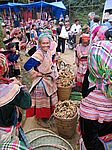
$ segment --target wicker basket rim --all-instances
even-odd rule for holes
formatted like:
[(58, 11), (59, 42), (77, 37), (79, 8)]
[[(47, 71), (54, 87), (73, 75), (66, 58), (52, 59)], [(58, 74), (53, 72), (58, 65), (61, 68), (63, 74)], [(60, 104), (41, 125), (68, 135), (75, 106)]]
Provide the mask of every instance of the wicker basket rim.
[(31, 143), (37, 139), (45, 137), (49, 137), (49, 136), (58, 138), (62, 140), (67, 144), (68, 144), (71, 149), (72, 150), (74, 150), (70, 143), (63, 138), (57, 135), (50, 134), (47, 134), (39, 136), (37, 138), (31, 139), (33, 140), (29, 142)]
[(60, 148), (58, 149), (62, 150), (63, 147), (65, 149), (63, 150), (67, 150), (67, 148), (61, 145), (49, 144), (43, 144), (41, 145), (40, 145), (36, 147), (32, 148), (35, 150), (37, 148), (44, 147), (48, 146), (51, 147)]
[(71, 86), (67, 86), (67, 87), (57, 85), (58, 88), (72, 88), (72, 84)]
[(58, 119), (65, 120), (72, 120), (77, 117), (78, 113), (77, 114), (77, 109), (76, 112), (74, 116), (75, 117), (69, 118), (65, 118), (57, 117), (55, 114), (55, 110), (54, 113), (54, 117)]
[(38, 130), (47, 131), (51, 133), (56, 135), (56, 133), (48, 129), (42, 128), (34, 128), (32, 129), (31, 129), (25, 132), (25, 134), (29, 133), (29, 132)]

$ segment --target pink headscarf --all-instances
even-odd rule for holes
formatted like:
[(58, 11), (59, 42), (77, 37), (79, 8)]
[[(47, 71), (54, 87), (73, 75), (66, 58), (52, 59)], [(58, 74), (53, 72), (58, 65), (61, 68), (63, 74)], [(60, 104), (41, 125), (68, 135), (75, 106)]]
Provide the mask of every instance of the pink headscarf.
[(97, 33), (99, 30), (101, 26), (99, 26), (95, 27), (96, 28), (92, 31), (93, 37), (92, 35), (92, 40), (94, 40), (94, 39), (97, 34)]
[(92, 35), (92, 39), (93, 41), (96, 37), (98, 40), (96, 41), (100, 40), (104, 40), (105, 38), (105, 32), (107, 31), (108, 27), (106, 26), (98, 26), (92, 31), (93, 37)]

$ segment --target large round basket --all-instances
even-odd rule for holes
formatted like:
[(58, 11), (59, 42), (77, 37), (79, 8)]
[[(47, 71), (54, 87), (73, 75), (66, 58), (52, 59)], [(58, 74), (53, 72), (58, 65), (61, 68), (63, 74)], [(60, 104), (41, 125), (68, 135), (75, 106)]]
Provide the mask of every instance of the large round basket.
[(44, 144), (48, 144), (53, 145), (62, 146), (66, 148), (68, 150), (73, 150), (73, 147), (64, 139), (59, 136), (51, 134), (45, 134), (47, 135), (43, 135), (36, 138), (32, 139), (32, 141), (30, 141), (31, 146), (32, 144), (33, 149), (37, 148), (37, 146), (40, 146)]
[(61, 101), (63, 101), (69, 99), (71, 92), (72, 87), (71, 86), (67, 87), (58, 86), (58, 93), (57, 91), (58, 95), (58, 99)]
[(63, 146), (51, 144), (45, 144), (38, 146), (35, 148), (33, 149), (36, 150), (68, 150), (68, 148), (66, 148)]
[(30, 130), (29, 129), (26, 133), (25, 131), (25, 134), (29, 142), (29, 144), (32, 140), (33, 139), (42, 135), (49, 134), (56, 134), (50, 130), (43, 128), (35, 128)]
[(72, 138), (74, 135), (76, 130), (77, 120), (78, 115), (77, 112), (75, 114), (73, 118), (69, 118), (65, 119), (57, 117), (55, 114), (55, 109), (54, 111), (55, 125), (56, 125), (59, 135), (64, 138)]

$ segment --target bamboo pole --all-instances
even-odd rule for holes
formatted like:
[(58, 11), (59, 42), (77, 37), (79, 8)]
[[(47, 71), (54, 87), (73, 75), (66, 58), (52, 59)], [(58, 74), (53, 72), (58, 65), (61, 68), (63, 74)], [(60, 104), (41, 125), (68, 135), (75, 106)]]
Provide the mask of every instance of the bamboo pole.
[(69, 20), (71, 18), (71, 14), (70, 5), (70, 1), (68, 0), (69, 6)]
[(41, 23), (42, 11), (42, 0), (41, 1), (41, 5), (40, 16), (40, 23)]
[(10, 24), (11, 26), (12, 15), (11, 8), (9, 6), (9, 10), (10, 18)]

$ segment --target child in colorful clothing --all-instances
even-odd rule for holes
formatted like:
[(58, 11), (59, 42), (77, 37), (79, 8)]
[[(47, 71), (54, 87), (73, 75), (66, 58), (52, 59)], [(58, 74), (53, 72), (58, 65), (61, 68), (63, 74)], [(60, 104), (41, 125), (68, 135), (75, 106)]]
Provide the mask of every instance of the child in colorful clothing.
[[(26, 111), (28, 112), (26, 113), (27, 117), (30, 117), (36, 115), (36, 118), (43, 124), (40, 124), (46, 127), (48, 125), (43, 122), (47, 120), (48, 120), (53, 112), (54, 108), (58, 101), (57, 94), (57, 88), (56, 81), (57, 75), (56, 77), (55, 71), (53, 65), (53, 60), (54, 56), (52, 56), (50, 48), (50, 42), (51, 38), (48, 34), (44, 33), (39, 36), (39, 45), (40, 47), (31, 57), (25, 64), (24, 67), (26, 70), (26, 71), (30, 71), (32, 76), (34, 79), (32, 86), (30, 90), (32, 98), (32, 107)], [(31, 69), (34, 68), (34, 70)]]
[(76, 58), (77, 70), (77, 75), (76, 79), (77, 83), (76, 82), (77, 88), (80, 92), (82, 89), (82, 85), (84, 78), (84, 76), (87, 70), (87, 63), (88, 51), (90, 47), (89, 42), (90, 39), (89, 34), (82, 34), (82, 38), (81, 36), (82, 40), (82, 44), (81, 42), (78, 46), (77, 44), (76, 50), (76, 54), (77, 60)]
[(29, 39), (33, 42), (37, 42), (38, 38), (36, 29), (36, 25), (34, 24), (33, 23), (32, 28), (30, 32), (30, 35), (31, 39)]
[(9, 46), (11, 53), (8, 54), (7, 59), (8, 57), (9, 67), (9, 75), (10, 79), (12, 77), (18, 77), (16, 76), (20, 75), (20, 70), (19, 65), (17, 61), (20, 56), (19, 52), (16, 50), (16, 48), (15, 43), (11, 43)]

